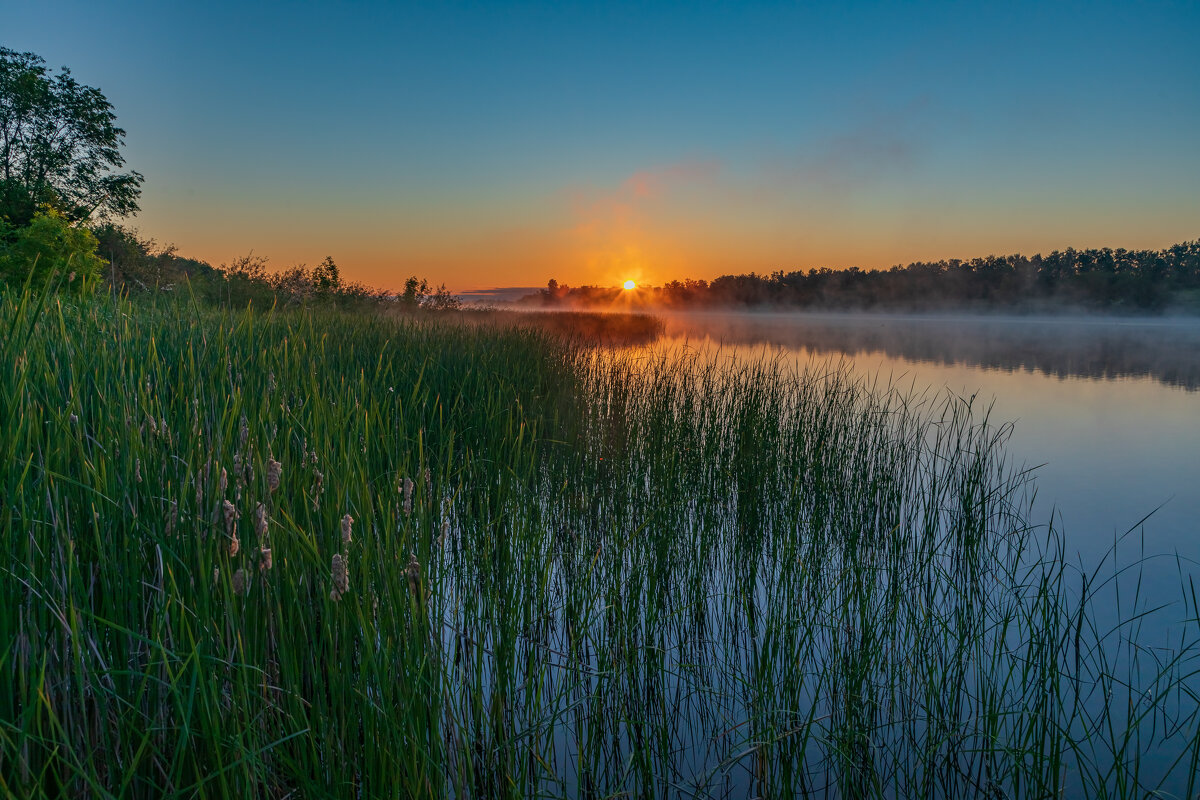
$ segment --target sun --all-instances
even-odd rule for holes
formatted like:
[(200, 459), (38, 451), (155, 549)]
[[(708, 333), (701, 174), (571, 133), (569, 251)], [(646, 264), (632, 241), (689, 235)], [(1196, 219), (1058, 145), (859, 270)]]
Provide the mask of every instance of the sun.
[(635, 289), (637, 285), (635, 281), (630, 279), (625, 281), (624, 282), (623, 286), (625, 290), (631, 290)]

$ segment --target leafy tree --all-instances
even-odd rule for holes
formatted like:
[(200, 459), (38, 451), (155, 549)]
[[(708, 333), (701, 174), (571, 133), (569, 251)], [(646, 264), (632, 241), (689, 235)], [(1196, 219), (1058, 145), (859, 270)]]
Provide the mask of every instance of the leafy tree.
[(113, 171), (125, 165), (120, 150), (126, 132), (117, 125), (112, 106), (98, 89), (78, 83), (65, 66), (56, 75), (47, 70), (42, 57), (0, 47), (0, 215), (17, 227), (30, 223), (38, 207), (49, 203), (69, 221), (77, 222), (94, 217), (101, 219), (135, 213), (143, 176), (135, 171), (120, 173)]
[(301, 263), (285, 270), (272, 278), (272, 286), (281, 297), (282, 302), (287, 306), (304, 305), (310, 300), (314, 293), (314, 285), (311, 272)]
[(402, 307), (410, 310), (414, 310), (420, 306), (431, 291), (428, 281), (424, 279), (418, 280), (415, 276), (411, 276), (405, 281), (404, 290), (398, 299)]
[(444, 311), (457, 310), (461, 308), (461, 301), (454, 297), (446, 287), (445, 284), (441, 284), (431, 293), (426, 296), (422, 302), (421, 307), (429, 310), (438, 311)]
[(311, 279), (313, 287), (319, 292), (326, 293), (337, 293), (342, 287), (339, 269), (331, 257), (327, 256), (320, 264), (313, 269)]
[(89, 230), (73, 226), (61, 215), (53, 211), (35, 214), (28, 226), (17, 228), (0, 218), (0, 283), (21, 286), (28, 280), (34, 288), (41, 288), (56, 275), (64, 276), (66, 285), (75, 291), (86, 291), (95, 286), (106, 262), (96, 254), (98, 240)]

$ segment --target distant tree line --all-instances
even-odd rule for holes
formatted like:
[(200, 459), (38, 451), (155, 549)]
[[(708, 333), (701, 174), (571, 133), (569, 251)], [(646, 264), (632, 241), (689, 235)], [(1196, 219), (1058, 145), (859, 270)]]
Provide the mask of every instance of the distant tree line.
[(7, 285), (19, 290), (28, 283), (37, 291), (52, 283), (61, 290), (77, 293), (104, 289), (134, 296), (185, 291), (199, 301), (217, 305), (289, 308), (324, 306), (355, 308), (374, 306), (408, 310), (451, 310), (461, 305), (443, 285), (434, 289), (427, 280), (409, 277), (399, 293), (345, 280), (332, 256), (311, 268), (301, 263), (279, 271), (269, 271), (267, 258), (250, 254), (215, 267), (207, 262), (179, 255), (174, 246), (160, 247), (154, 240), (141, 238), (136, 231), (107, 220), (90, 226), (71, 222), (51, 209), (34, 213), (25, 226), (14, 226), (0, 206), (0, 291)]
[(1037, 311), (1071, 308), (1117, 311), (1155, 312), (1174, 307), (1200, 312), (1200, 239), (1157, 250), (1096, 249), (1055, 251), (1047, 255), (1016, 255), (920, 262), (879, 270), (819, 268), (802, 271), (724, 275), (712, 280), (676, 280), (659, 287), (641, 287), (624, 295), (619, 288), (586, 286), (573, 289), (551, 280), (546, 289), (522, 299), (522, 304), (598, 306), (622, 303), (683, 308), (712, 307), (777, 307), (842, 310), (880, 310), (999, 309)]
[(268, 270), (268, 259), (251, 253), (216, 267), (205, 262), (178, 255), (173, 246), (160, 247), (152, 240), (140, 238), (135, 231), (107, 222), (93, 230), (97, 240), (97, 255), (105, 262), (101, 277), (106, 285), (117, 291), (135, 294), (186, 291), (201, 300), (220, 305), (292, 308), (330, 305), (344, 308), (378, 306), (409, 310), (448, 310), (458, 308), (461, 303), (442, 285), (435, 288), (426, 280), (412, 276), (407, 278), (401, 291), (395, 292), (345, 280), (333, 258), (328, 256), (313, 268), (301, 263), (279, 271)]

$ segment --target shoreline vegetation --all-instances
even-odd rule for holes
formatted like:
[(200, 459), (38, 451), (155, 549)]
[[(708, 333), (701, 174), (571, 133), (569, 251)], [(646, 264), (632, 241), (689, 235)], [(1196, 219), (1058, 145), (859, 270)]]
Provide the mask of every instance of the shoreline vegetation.
[(630, 292), (620, 287), (568, 287), (551, 278), (546, 287), (515, 302), (526, 307), (662, 309), (739, 309), (837, 311), (953, 311), (1039, 314), (1090, 311), (1125, 314), (1166, 313), (1200, 314), (1200, 239), (1157, 250), (1096, 249), (1055, 251), (1045, 256), (1012, 255), (913, 263), (884, 270), (814, 268), (801, 271), (723, 275), (712, 280), (673, 280), (660, 286), (639, 286)]
[[(236, 309), (176, 294), (129, 297), (67, 294), (0, 290), (0, 420), (0, 521), (5, 560), (0, 575), (0, 733), (0, 788), (15, 796), (566, 797), (675, 794), (709, 796), (1141, 796), (1153, 790), (1192, 796), (1200, 762), (1196, 687), (1200, 656), (1194, 580), (1181, 564), (1179, 602), (1154, 609), (1126, 596), (1114, 613), (1108, 596), (1139, 564), (1072, 565), (1060, 531), (1029, 520), (1033, 482), (1003, 451), (1008, 430), (967, 399), (873, 384), (844, 367), (798, 373), (771, 359), (734, 366), (687, 351), (637, 357), (507, 315), (354, 313), (328, 307)], [(1169, 643), (1143, 641), (1142, 627), (1163, 616), (1179, 624)]]

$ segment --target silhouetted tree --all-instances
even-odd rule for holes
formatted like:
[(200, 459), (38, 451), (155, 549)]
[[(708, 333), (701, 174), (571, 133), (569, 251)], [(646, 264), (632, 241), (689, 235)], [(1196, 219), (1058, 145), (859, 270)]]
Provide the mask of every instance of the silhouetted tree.
[(113, 172), (125, 164), (120, 149), (126, 131), (117, 126), (112, 106), (98, 89), (78, 83), (65, 66), (56, 75), (47, 70), (41, 57), (0, 47), (0, 204), (0, 214), (16, 227), (28, 224), (38, 206), (49, 204), (71, 221), (135, 214), (143, 177), (135, 171), (123, 173)]
[(324, 293), (335, 293), (343, 287), (340, 275), (340, 271), (332, 257), (328, 256), (313, 270), (311, 278), (313, 287), (316, 291)]

